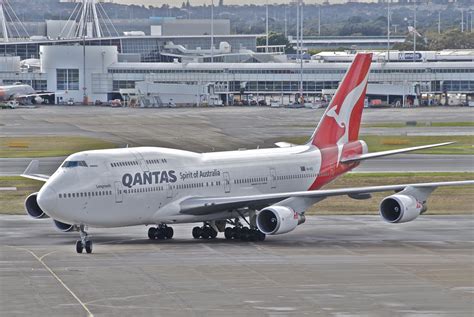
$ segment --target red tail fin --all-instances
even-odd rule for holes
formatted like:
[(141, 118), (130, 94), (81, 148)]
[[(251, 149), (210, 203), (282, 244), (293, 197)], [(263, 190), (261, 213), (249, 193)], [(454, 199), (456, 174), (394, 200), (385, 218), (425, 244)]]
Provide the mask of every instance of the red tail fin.
[(367, 80), (372, 57), (372, 53), (358, 53), (355, 57), (349, 69), (346, 73), (333, 98), (317, 127), (310, 142), (317, 147), (322, 148), (333, 145), (341, 145), (358, 139), (361, 118), (364, 105), (367, 84)]

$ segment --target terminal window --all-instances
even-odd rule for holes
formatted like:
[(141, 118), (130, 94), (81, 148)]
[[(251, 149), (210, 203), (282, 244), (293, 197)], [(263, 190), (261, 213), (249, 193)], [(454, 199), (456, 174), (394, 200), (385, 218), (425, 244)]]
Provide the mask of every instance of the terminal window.
[(79, 69), (57, 69), (57, 90), (64, 90), (62, 91), (71, 90), (79, 90)]

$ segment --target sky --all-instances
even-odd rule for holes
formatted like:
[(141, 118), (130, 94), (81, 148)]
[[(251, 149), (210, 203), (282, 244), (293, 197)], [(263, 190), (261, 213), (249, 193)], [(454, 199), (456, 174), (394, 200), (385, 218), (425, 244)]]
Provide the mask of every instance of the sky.
[[(163, 4), (166, 3), (172, 6), (176, 6), (180, 7), (183, 1), (184, 0), (169, 0), (165, 1), (153, 0), (113, 0), (113, 2), (118, 3), (126, 4), (149, 5), (153, 5), (159, 7)], [(224, 4), (265, 4), (267, 0), (224, 0)], [(205, 3), (210, 4), (212, 0), (190, 0), (191, 5), (201, 5)], [(281, 4), (286, 3), (290, 3), (290, 0), (268, 0), (269, 3), (276, 3)], [(324, 0), (305, 0), (304, 2), (308, 4), (320, 3)], [(328, 0), (332, 3), (337, 3), (346, 2), (346, 0)], [(371, 2), (373, 1), (367, 0), (359, 0), (359, 2)], [(219, 0), (214, 0), (214, 3), (217, 4)]]

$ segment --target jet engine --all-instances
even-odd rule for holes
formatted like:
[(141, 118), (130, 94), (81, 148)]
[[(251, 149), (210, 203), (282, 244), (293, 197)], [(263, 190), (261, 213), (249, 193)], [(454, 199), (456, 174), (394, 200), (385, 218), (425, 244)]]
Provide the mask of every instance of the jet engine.
[(37, 197), (38, 193), (33, 193), (27, 197), (24, 204), (25, 204), (25, 208), (28, 215), (35, 219), (45, 218), (49, 218), (48, 217), (40, 207), (37, 202)]
[(291, 231), (295, 229), (297, 225), (301, 224), (305, 222), (305, 216), (297, 213), (293, 209), (283, 206), (271, 206), (261, 210), (258, 214), (256, 219), (256, 223), (259, 230), (263, 233), (267, 235), (273, 235), (286, 233)]
[(427, 209), (425, 204), (418, 201), (415, 197), (407, 195), (399, 194), (394, 194), (396, 195), (389, 196), (383, 199), (380, 205), (380, 214), (382, 218), (386, 221), (390, 223), (402, 223), (411, 221), (417, 218), (420, 214), (424, 213)]
[(75, 226), (70, 224), (64, 223), (57, 220), (53, 219), (54, 224), (57, 229), (63, 232), (70, 232), (74, 230), (75, 228)]
[(42, 97), (38, 96), (37, 95), (34, 99), (33, 97), (34, 103), (38, 104), (42, 104), (44, 101), (44, 99)]

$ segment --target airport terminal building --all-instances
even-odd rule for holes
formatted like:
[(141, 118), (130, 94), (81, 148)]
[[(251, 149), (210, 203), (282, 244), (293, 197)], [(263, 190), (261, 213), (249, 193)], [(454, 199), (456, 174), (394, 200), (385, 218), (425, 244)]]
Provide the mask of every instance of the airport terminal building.
[[(68, 43), (57, 41), (26, 43), (1, 43), (0, 52), (0, 81), (4, 84), (19, 82), (30, 84), (38, 91), (57, 92), (56, 101), (60, 103), (70, 99), (80, 103), (86, 95), (89, 102), (106, 101), (123, 97), (123, 91), (133, 92), (139, 81), (156, 84), (213, 85), (214, 91), (225, 104), (231, 104), (244, 95), (251, 95), (260, 98), (279, 98), (290, 102), (301, 89), (307, 100), (325, 94), (329, 94), (336, 89), (355, 52), (330, 52), (322, 53), (302, 62), (287, 60), (283, 54), (256, 53), (256, 36), (238, 35), (225, 35), (213, 39), (218, 46), (211, 55), (200, 47), (209, 47), (210, 36), (145, 37), (141, 36), (104, 39), (89, 39), (85, 46), (79, 41)], [(368, 96), (392, 102), (405, 96), (438, 95), (445, 94), (466, 96), (474, 92), (474, 50), (453, 51), (434, 52), (392, 52), (388, 55), (381, 51), (375, 53), (369, 79)], [(131, 94), (140, 95), (139, 91)]]

